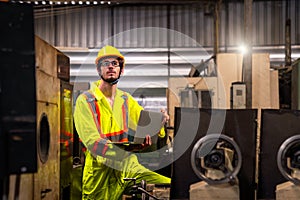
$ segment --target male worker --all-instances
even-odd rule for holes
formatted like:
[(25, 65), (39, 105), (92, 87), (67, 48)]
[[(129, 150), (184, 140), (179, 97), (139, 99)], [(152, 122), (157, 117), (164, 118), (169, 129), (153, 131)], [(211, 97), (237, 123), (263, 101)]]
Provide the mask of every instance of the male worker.
[[(87, 149), (86, 153), (84, 170), (83, 175), (82, 199), (93, 199), (97, 200), (102, 199), (108, 200), (121, 199), (123, 193), (127, 193), (131, 188), (134, 182), (126, 181), (123, 178), (135, 178), (137, 184), (144, 180), (148, 183), (170, 183), (170, 179), (147, 169), (139, 163), (135, 154), (124, 150), (110, 142), (117, 141), (123, 142), (132, 139), (130, 131), (135, 130), (140, 113), (143, 108), (137, 103), (131, 95), (117, 88), (117, 84), (122, 73), (124, 72), (125, 62), (124, 56), (115, 47), (109, 46), (104, 46), (99, 52), (95, 62), (98, 73), (101, 79), (91, 84), (90, 90), (83, 93), (77, 97), (74, 115), (75, 126), (80, 138)], [(145, 139), (143, 144), (136, 148), (142, 149), (151, 145), (151, 138), (148, 134)], [(164, 137), (165, 133), (162, 128), (158, 136)], [(168, 121), (169, 117), (165, 112), (165, 117), (164, 122)]]

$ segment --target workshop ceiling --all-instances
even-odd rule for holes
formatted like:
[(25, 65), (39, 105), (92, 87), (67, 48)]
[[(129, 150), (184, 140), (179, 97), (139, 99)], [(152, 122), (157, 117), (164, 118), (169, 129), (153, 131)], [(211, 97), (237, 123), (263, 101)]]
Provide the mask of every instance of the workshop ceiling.
[[(218, 2), (221, 3), (231, 2), (232, 3), (236, 2), (238, 3), (246, 1), (244, 0), (150, 0), (152, 1), (146, 0), (24, 0), (14, 1), (14, 0), (11, 2), (28, 3), (35, 5), (33, 6), (40, 7), (46, 7), (50, 5), (53, 6), (59, 6), (80, 5), (84, 6), (89, 5), (125, 5), (136, 4), (134, 5), (141, 4), (185, 4), (183, 5), (192, 4), (203, 4), (201, 5), (210, 4), (214, 4)], [(253, 2), (258, 1), (272, 1), (270, 0), (252, 0)], [(6, 0), (1, 0), (4, 1)]]

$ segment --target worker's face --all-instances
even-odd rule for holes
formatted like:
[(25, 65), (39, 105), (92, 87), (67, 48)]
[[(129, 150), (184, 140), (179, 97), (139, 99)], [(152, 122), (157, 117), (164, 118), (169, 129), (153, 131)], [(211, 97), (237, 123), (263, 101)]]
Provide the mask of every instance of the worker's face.
[(108, 82), (112, 82), (119, 78), (121, 73), (122, 73), (118, 60), (114, 58), (108, 58), (101, 60), (98, 64), (98, 68), (97, 66), (98, 72), (101, 76), (102, 79)]

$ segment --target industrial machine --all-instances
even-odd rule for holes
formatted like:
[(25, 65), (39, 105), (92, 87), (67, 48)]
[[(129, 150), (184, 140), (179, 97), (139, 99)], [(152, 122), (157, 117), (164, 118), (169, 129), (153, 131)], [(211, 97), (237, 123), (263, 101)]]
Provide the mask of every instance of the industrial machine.
[(282, 144), (279, 149), (277, 156), (277, 164), (280, 171), (283, 176), (288, 180), (292, 182), (297, 185), (299, 185), (300, 183), (299, 173), (300, 167), (300, 136), (299, 134), (290, 137), (282, 143)]
[(300, 110), (295, 110), (267, 109), (263, 109), (261, 112), (260, 149), (259, 156), (259, 169), (257, 199), (300, 199), (299, 180), (299, 159), (300, 141), (299, 137), (300, 125), (299, 123), (300, 119)]
[(0, 157), (2, 161), (0, 165), (0, 199), (52, 199), (66, 199), (70, 192), (70, 174), (72, 170), (72, 148), (72, 109), (72, 86), (69, 82), (69, 76), (70, 62), (68, 57), (34, 34), (33, 11), (32, 5), (26, 4), (18, 4), (6, 2), (0, 2), (0, 9), (1, 13), (0, 20), (2, 25), (0, 41), (0, 55), (1, 59), (0, 76)]
[(194, 146), (191, 155), (191, 161), (192, 167), (196, 175), (203, 180), (210, 184), (232, 183), (232, 184), (236, 183), (237, 175), (241, 167), (241, 163), (242, 157), (241, 152), (237, 144), (232, 139), (225, 135), (215, 134), (209, 134), (199, 140)]
[(175, 107), (175, 121), (173, 145), (173, 155), (174, 161), (172, 165), (171, 199), (198, 199), (206, 197), (206, 199), (224, 199), (225, 196), (231, 199), (247, 199), (252, 200), (255, 198), (256, 140), (256, 135), (257, 127), (255, 122), (257, 118), (257, 110), (245, 109), (211, 109)]
[[(209, 75), (204, 73), (207, 64), (192, 70), (189, 77), (170, 78), (168, 86), (168, 108), (170, 116), (170, 126), (174, 126), (173, 139), (174, 143), (173, 148), (174, 157), (171, 190), (171, 199), (189, 199), (200, 190), (207, 199), (222, 199), (227, 194), (235, 199), (256, 199), (258, 194), (259, 199), (274, 198), (275, 186), (269, 182), (275, 179), (283, 180), (280, 174), (275, 177), (271, 168), (277, 164), (272, 162), (271, 167), (268, 160), (274, 158), (274, 145), (267, 140), (281, 139), (282, 133), (272, 134), (272, 126), (282, 124), (275, 119), (267, 117), (267, 123), (264, 115), (261, 115), (262, 109), (279, 109), (278, 71), (270, 69), (269, 54), (262, 53), (252, 54), (252, 102), (251, 108), (246, 108), (246, 83), (243, 79), (243, 55), (234, 53), (218, 53), (214, 58), (216, 72)], [(218, 137), (219, 141), (212, 148), (212, 152), (206, 152), (207, 156), (199, 157), (199, 148), (206, 144), (207, 136), (213, 134), (228, 136), (226, 139)], [(232, 160), (233, 166), (218, 163), (225, 158), (225, 153), (231, 155), (233, 151), (236, 156)], [(216, 163), (207, 163), (209, 159), (215, 158)], [(228, 144), (232, 141), (236, 143), (238, 148)], [(236, 161), (241, 161), (241, 166), (239, 170)], [(209, 195), (215, 195), (218, 191), (222, 191), (215, 198)], [(237, 157), (239, 148), (242, 157)], [(224, 166), (232, 170), (228, 172)], [(287, 131), (291, 128), (284, 126)], [(269, 127), (266, 134), (266, 125)], [(222, 146), (226, 143), (226, 149)], [(191, 157), (193, 151), (195, 157)], [(225, 190), (224, 185), (229, 186)], [(262, 144), (264, 149), (260, 150)], [(200, 198), (195, 195), (195, 199)], [(199, 140), (200, 144), (196, 145)]]
[(231, 108), (236, 109), (245, 109), (246, 107), (246, 84), (242, 82), (233, 82), (231, 88)]
[(288, 181), (277, 185), (276, 192), (276, 200), (285, 199), (286, 199), (286, 197), (291, 200), (295, 200), (300, 198), (300, 142), (300, 135), (298, 134), (293, 136), (292, 136), (285, 140), (281, 145), (278, 151), (277, 156), (277, 165), (279, 170), (283, 176)]
[(292, 63), (291, 82), (291, 108), (294, 109), (299, 110), (300, 108), (300, 58), (296, 60)]
[(191, 155), (191, 164), (195, 174), (202, 180), (198, 183), (192, 184), (190, 187), (190, 200), (195, 200), (199, 199), (204, 196), (211, 199), (217, 199), (222, 196), (222, 198), (227, 199), (239, 199), (239, 193), (238, 180), (237, 176), (241, 167), (242, 163), (242, 157), (240, 149), (236, 143), (233, 139), (225, 135), (219, 134), (208, 134), (199, 140), (194, 146)]

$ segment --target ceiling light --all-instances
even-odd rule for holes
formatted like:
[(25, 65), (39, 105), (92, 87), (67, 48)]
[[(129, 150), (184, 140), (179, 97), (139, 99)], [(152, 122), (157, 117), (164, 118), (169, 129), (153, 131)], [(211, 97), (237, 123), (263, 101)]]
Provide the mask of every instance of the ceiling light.
[(239, 45), (239, 50), (242, 54), (246, 54), (248, 51), (248, 50), (247, 46), (243, 45), (241, 45), (240, 47)]

